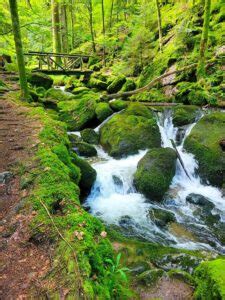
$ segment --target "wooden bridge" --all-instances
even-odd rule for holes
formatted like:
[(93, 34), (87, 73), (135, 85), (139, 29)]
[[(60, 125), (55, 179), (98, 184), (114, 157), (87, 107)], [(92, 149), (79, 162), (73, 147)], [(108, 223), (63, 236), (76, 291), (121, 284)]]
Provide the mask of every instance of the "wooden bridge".
[(24, 53), (25, 57), (34, 58), (37, 62), (37, 66), (33, 70), (33, 71), (45, 73), (55, 75), (59, 75), (63, 74), (68, 75), (82, 75), (91, 76), (92, 71), (87, 69), (87, 64), (91, 56), (90, 55), (74, 54), (76, 55), (61, 53), (41, 52), (29, 51), (28, 53)]

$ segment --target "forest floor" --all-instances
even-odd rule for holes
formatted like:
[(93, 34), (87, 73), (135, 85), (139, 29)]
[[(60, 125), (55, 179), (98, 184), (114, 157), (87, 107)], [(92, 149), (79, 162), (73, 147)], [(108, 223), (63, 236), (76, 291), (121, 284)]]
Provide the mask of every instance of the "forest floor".
[[(22, 299), (27, 298), (31, 288), (36, 286), (38, 291), (39, 278), (45, 274), (49, 268), (50, 264), (49, 256), (44, 248), (29, 241), (30, 235), (29, 225), (36, 212), (31, 209), (25, 210), (23, 206), (24, 198), (28, 196), (29, 192), (27, 189), (21, 191), (20, 186), (20, 178), (19, 171), (23, 164), (32, 160), (34, 151), (34, 147), (38, 142), (38, 134), (42, 125), (37, 120), (28, 118), (26, 114), (27, 108), (19, 106), (10, 101), (10, 93), (7, 92), (0, 97), (0, 246), (0, 299)], [(15, 80), (15, 75), (1, 73), (1, 78), (8, 86), (11, 92), (18, 90), (18, 85)]]

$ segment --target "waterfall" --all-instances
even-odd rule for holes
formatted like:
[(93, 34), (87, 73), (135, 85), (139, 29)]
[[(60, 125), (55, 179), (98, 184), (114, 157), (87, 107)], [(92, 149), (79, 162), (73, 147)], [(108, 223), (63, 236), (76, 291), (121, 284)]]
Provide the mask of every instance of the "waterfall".
[[(125, 229), (125, 234), (130, 235), (137, 236), (143, 239), (177, 247), (181, 247), (191, 249), (212, 249), (208, 242), (204, 240), (204, 236), (198, 241), (188, 240), (185, 238), (175, 236), (165, 228), (158, 227), (149, 217), (149, 211), (153, 208), (159, 208), (173, 212), (176, 217), (178, 223), (193, 225), (199, 229), (200, 235), (204, 228), (204, 234), (209, 235), (209, 239), (213, 241), (213, 247), (222, 251), (223, 247), (215, 237), (208, 227), (194, 214), (195, 208), (186, 202), (186, 198), (190, 193), (200, 194), (209, 198), (215, 205), (215, 213), (220, 213), (221, 219), (225, 221), (225, 201), (220, 190), (209, 185), (202, 184), (200, 178), (196, 174), (196, 170), (198, 165), (193, 155), (185, 151), (183, 147), (184, 141), (196, 123), (183, 127), (183, 136), (177, 149), (190, 175), (190, 180), (177, 160), (176, 172), (168, 192), (168, 195), (163, 203), (152, 202), (146, 201), (145, 197), (136, 191), (133, 185), (133, 177), (140, 159), (144, 156), (147, 151), (141, 151), (137, 154), (118, 160), (111, 158), (100, 146), (96, 147), (100, 160), (92, 165), (95, 169), (97, 173), (97, 178), (92, 190), (85, 203), (92, 214), (101, 219), (107, 224), (114, 224)], [(157, 121), (161, 135), (162, 147), (172, 147), (170, 139), (176, 140), (179, 129), (173, 126), (172, 117), (172, 112), (169, 110), (164, 113), (159, 114)]]

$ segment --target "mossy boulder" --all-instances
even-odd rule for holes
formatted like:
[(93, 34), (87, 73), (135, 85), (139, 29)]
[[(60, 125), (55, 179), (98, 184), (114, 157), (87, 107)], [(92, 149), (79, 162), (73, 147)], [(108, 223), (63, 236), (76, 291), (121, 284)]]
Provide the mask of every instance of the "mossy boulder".
[(126, 77), (123, 75), (119, 75), (119, 76), (115, 78), (112, 82), (107, 88), (108, 93), (112, 94), (113, 93), (117, 93), (122, 88), (126, 81)]
[(88, 85), (91, 88), (95, 88), (99, 90), (106, 90), (108, 86), (108, 85), (105, 81), (98, 79), (94, 77), (92, 77), (89, 82)]
[(65, 92), (58, 88), (51, 88), (47, 90), (44, 95), (45, 100), (50, 101), (54, 103), (58, 103), (57, 102), (70, 100), (74, 98), (73, 94), (66, 92)]
[(93, 99), (83, 98), (80, 100), (63, 101), (58, 104), (58, 106), (60, 113), (60, 119), (65, 122), (68, 126), (68, 129), (72, 131), (79, 130), (91, 125), (96, 122), (96, 115), (95, 111), (96, 107), (96, 101)]
[(148, 270), (144, 272), (137, 276), (137, 281), (143, 285), (148, 286), (154, 286), (161, 277), (163, 276), (164, 272), (163, 270), (159, 269), (151, 269), (153, 270)]
[(82, 86), (78, 87), (75, 87), (72, 91), (72, 93), (76, 95), (77, 94), (83, 93), (84, 92), (88, 92), (89, 90), (89, 88)]
[(134, 184), (139, 192), (145, 195), (145, 197), (153, 201), (161, 201), (164, 195), (168, 189), (175, 174), (176, 164), (176, 154), (174, 150), (170, 148), (155, 148), (148, 151), (144, 157), (139, 161), (138, 165), (137, 170), (134, 176)]
[(123, 86), (122, 87), (121, 91), (124, 92), (132, 91), (136, 89), (136, 85), (134, 81), (131, 79), (127, 79)]
[(95, 110), (97, 118), (100, 122), (102, 122), (111, 115), (113, 114), (113, 110), (110, 107), (108, 103), (98, 103), (96, 107), (96, 110)]
[(36, 72), (29, 74), (27, 77), (27, 81), (32, 85), (36, 87), (42, 87), (46, 89), (46, 90), (51, 88), (53, 84), (53, 79), (49, 76), (43, 73), (37, 72)]
[(137, 153), (139, 150), (149, 148), (156, 147), (160, 147), (161, 139), (159, 131), (154, 115), (146, 108), (140, 104), (135, 103), (122, 113), (114, 116), (105, 124), (100, 128), (100, 142), (103, 147), (108, 151), (110, 155), (117, 158)]
[(174, 108), (173, 115), (173, 124), (177, 127), (178, 127), (190, 124), (195, 122), (195, 121), (199, 115), (200, 111), (199, 111), (198, 107), (189, 105), (191, 106), (179, 106)]
[(128, 105), (127, 102), (126, 102), (122, 100), (113, 100), (109, 102), (110, 107), (116, 112), (123, 110), (123, 109), (127, 108)]
[(74, 144), (74, 148), (77, 153), (78, 154), (82, 156), (88, 157), (92, 157), (97, 155), (97, 151), (96, 151), (95, 147), (94, 147), (91, 145), (85, 142), (79, 141), (75, 143)]
[(73, 154), (73, 161), (79, 168), (81, 172), (81, 175), (79, 183), (79, 187), (81, 188), (81, 192), (84, 194), (88, 194), (90, 191), (96, 179), (97, 173), (87, 161), (79, 157), (75, 154)]
[(159, 208), (153, 208), (149, 210), (149, 214), (148, 214), (150, 218), (156, 225), (160, 227), (164, 227), (168, 225), (169, 223), (177, 221), (174, 213), (170, 211)]
[(195, 279), (197, 286), (195, 293), (195, 298), (198, 299), (204, 299), (208, 300), (215, 299), (225, 299), (225, 260), (223, 259), (217, 259), (212, 261), (202, 262), (195, 272)]
[(217, 104), (217, 100), (216, 99), (208, 90), (204, 89), (200, 83), (190, 82), (181, 82), (177, 84), (178, 93), (175, 96), (176, 102), (182, 103), (185, 104), (197, 105), (202, 106), (208, 104), (212, 105), (216, 105)]
[(220, 145), (220, 141), (225, 138), (225, 114), (222, 112), (213, 112), (212, 114), (206, 115), (198, 122), (184, 142), (184, 146), (187, 151), (193, 153), (198, 161), (199, 165), (198, 172), (203, 180), (205, 182), (209, 181), (212, 185), (216, 186), (221, 187), (225, 184), (225, 153)]
[(84, 142), (85, 141), (87, 143), (91, 144), (95, 144), (95, 145), (99, 144), (99, 135), (95, 130), (90, 128), (87, 128), (81, 131), (81, 136)]

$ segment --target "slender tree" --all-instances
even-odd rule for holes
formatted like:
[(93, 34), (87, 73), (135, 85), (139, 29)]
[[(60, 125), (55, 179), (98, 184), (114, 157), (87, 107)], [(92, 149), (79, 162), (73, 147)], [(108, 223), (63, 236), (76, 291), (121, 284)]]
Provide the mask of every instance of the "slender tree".
[(205, 76), (205, 53), (207, 48), (208, 40), (208, 35), (210, 19), (211, 1), (212, 0), (205, 0), (204, 16), (204, 20), (203, 24), (201, 40), (200, 44), (199, 59), (197, 70), (197, 75), (198, 79), (200, 79)]
[(109, 27), (110, 32), (112, 28), (113, 14), (114, 4), (114, 0), (111, 0), (110, 14)]
[(92, 41), (92, 46), (93, 52), (96, 52), (95, 38), (94, 35), (93, 20), (93, 7), (92, 0), (88, 0), (87, 7), (88, 7), (89, 17), (89, 22), (90, 30)]
[(23, 49), (21, 37), (20, 26), (19, 18), (18, 13), (17, 1), (15, 0), (9, 0), (10, 10), (12, 23), (12, 27), (16, 51), (17, 61), (18, 66), (20, 83), (21, 91), (21, 95), (22, 99), (27, 100), (28, 100), (29, 96), (29, 92), (27, 82), (26, 75), (24, 58), (23, 53)]
[(59, 9), (59, 5), (58, 0), (51, 0), (52, 18), (52, 34), (53, 48), (53, 52), (58, 53), (62, 52), (61, 51), (61, 47), (60, 32), (60, 26)]
[(61, 20), (61, 47), (62, 52), (67, 53), (68, 53), (68, 28), (67, 11), (67, 5), (66, 3), (62, 3), (60, 7), (61, 12), (60, 16)]
[(71, 26), (71, 49), (73, 49), (75, 45), (75, 34), (74, 32), (75, 28), (74, 30), (75, 22), (75, 17), (74, 4), (74, 0), (70, 0), (69, 10), (70, 14)]
[(155, 0), (156, 4), (157, 12), (158, 24), (159, 40), (159, 48), (162, 53), (162, 32), (161, 17), (161, 13), (159, 4), (159, 0)]
[(104, 66), (106, 66), (106, 59), (105, 55), (106, 57), (105, 48), (105, 32), (106, 34), (105, 27), (105, 15), (104, 4), (104, 0), (101, 1), (102, 15), (102, 24), (103, 40), (103, 54)]

